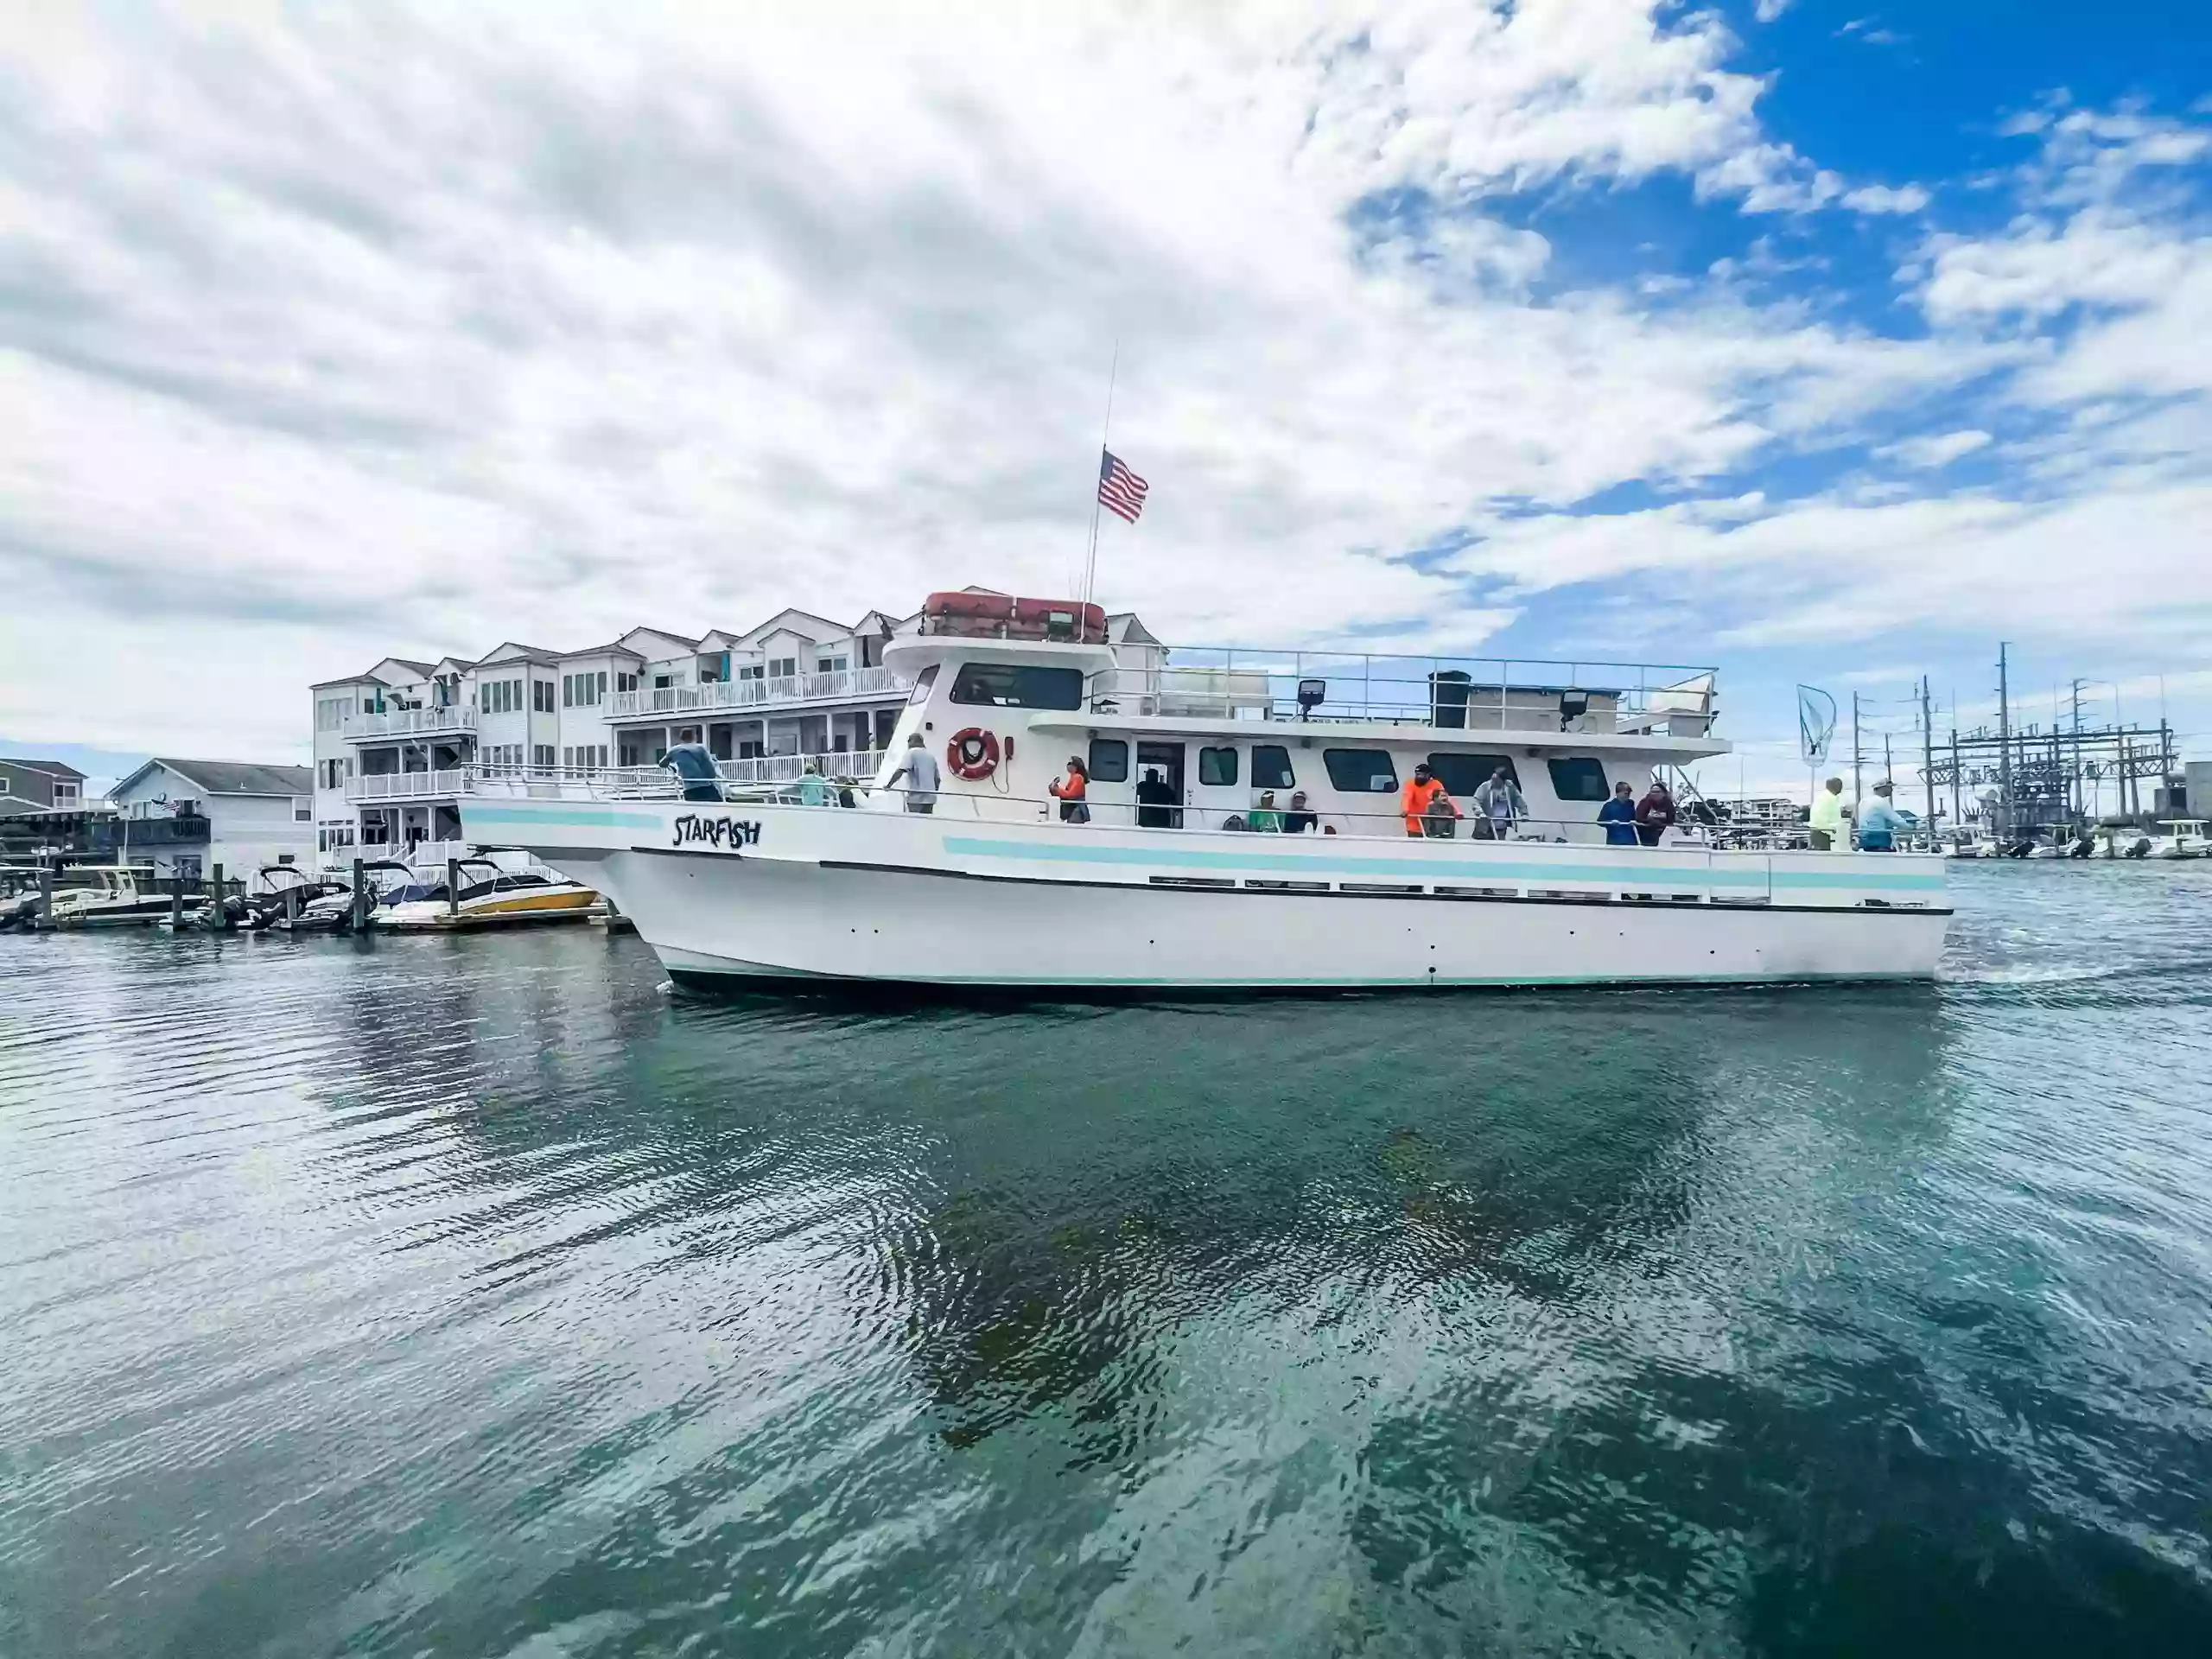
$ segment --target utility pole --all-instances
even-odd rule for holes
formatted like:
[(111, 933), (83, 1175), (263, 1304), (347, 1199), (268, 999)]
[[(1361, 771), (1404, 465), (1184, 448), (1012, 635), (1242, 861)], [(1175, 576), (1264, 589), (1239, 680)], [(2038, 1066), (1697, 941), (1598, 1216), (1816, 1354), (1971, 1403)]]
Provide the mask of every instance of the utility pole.
[(1855, 690), (1853, 695), (1853, 783), (1854, 813), (1858, 810), (1857, 804), (1863, 799), (1862, 769), (1863, 764), (1859, 728), (1860, 694)]
[(1932, 730), (1929, 692), (1927, 677), (1923, 675), (1921, 694), (1921, 720), (1923, 741), (1923, 768), (1926, 817), (1931, 841), (1935, 831), (1936, 806), (1935, 786), (1932, 775)]
[(2000, 652), (1998, 666), (1999, 677), (1999, 797), (1998, 810), (1999, 823), (1996, 832), (2001, 840), (2010, 836), (2012, 826), (2012, 760), (2010, 747), (2009, 683), (2006, 642), (2000, 642)]
[(1955, 828), (1963, 823), (1961, 796), (1962, 783), (1961, 764), (1955, 725), (1956, 706), (1955, 700), (1954, 709), (1955, 722), (1950, 733), (1951, 766), (1951, 777), (1954, 801), (1954, 823)]
[(2073, 747), (2070, 786), (2073, 810), (2077, 818), (2082, 815), (2084, 809), (2081, 756), (2081, 692), (2085, 681), (2076, 677), (2071, 683), (2071, 716)]

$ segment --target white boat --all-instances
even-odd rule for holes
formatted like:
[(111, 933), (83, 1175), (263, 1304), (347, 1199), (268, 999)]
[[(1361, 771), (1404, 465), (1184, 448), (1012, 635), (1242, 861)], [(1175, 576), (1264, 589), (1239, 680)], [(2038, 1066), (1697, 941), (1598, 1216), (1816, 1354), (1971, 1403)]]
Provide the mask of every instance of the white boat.
[(551, 873), (535, 870), (511, 871), (486, 857), (455, 860), (450, 884), (444, 872), (388, 896), (376, 913), (376, 925), (403, 930), (530, 925), (584, 920), (600, 899), (596, 890)]
[[(690, 982), (884, 982), (937, 986), (1239, 989), (1926, 978), (1934, 973), (1950, 912), (1939, 856), (1609, 845), (1594, 813), (1617, 780), (1641, 793), (1656, 772), (1719, 753), (1709, 671), (1652, 686), (1647, 673), (1556, 664), (1548, 683), (1470, 684), (1426, 663), (1378, 696), (1374, 658), (1343, 683), (1285, 654), (1267, 666), (1208, 668), (1195, 685), (1163, 661), (1118, 666), (1097, 608), (966, 594), (932, 595), (915, 631), (887, 642), (885, 660), (915, 683), (881, 769), (851, 810), (731, 798), (710, 771), (683, 785), (662, 773), (474, 779), (461, 811), (468, 837), (518, 846), (614, 901), (674, 977)], [(1503, 840), (1409, 834), (1399, 789), (1417, 763), (1432, 766), (1460, 813), (1473, 815), (1472, 792), (1499, 766), (1516, 773), (1526, 810)], [(912, 812), (893, 776), (912, 734), (944, 773), (933, 812)], [(1088, 760), (1087, 822), (1069, 822), (1050, 789), (1070, 754)], [(1308, 816), (1282, 834), (1250, 832), (1251, 813), (1289, 810), (1301, 791)]]
[(81, 868), (72, 874), (83, 884), (54, 894), (48, 925), (57, 928), (105, 927), (152, 925), (167, 918), (172, 911), (172, 897), (155, 886), (150, 873), (139, 867)]
[(2153, 837), (2147, 856), (2153, 859), (2178, 860), (2202, 857), (2212, 851), (2212, 839), (2208, 839), (2206, 821), (2199, 820), (2161, 821), (2161, 827), (2171, 833)]

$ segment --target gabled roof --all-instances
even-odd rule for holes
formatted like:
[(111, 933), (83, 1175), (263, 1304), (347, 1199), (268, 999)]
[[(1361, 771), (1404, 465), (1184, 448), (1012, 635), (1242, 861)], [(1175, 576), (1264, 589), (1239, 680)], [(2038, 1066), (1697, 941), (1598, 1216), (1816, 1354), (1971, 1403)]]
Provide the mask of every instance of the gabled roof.
[(0, 757), (0, 763), (54, 776), (82, 781), (86, 775), (73, 767), (57, 760), (29, 759), (14, 757)]
[[(749, 645), (765, 639), (768, 634), (786, 629), (817, 639), (850, 636), (854, 630), (849, 626), (798, 608), (786, 608), (735, 639), (735, 644)], [(809, 633), (810, 627), (820, 631)]]
[(1109, 639), (1116, 643), (1152, 644), (1161, 643), (1145, 628), (1134, 612), (1109, 614), (1108, 622)]
[(676, 645), (687, 651), (696, 650), (697, 640), (691, 636), (641, 625), (627, 630), (616, 643), (626, 650), (636, 650), (628, 643), (640, 634), (646, 635)]
[(563, 653), (563, 660), (575, 660), (587, 658), (613, 655), (626, 657), (641, 663), (646, 660), (642, 654), (617, 640)]
[(504, 641), (474, 664), (477, 669), (523, 659), (538, 665), (555, 665), (562, 659), (562, 653), (512, 641)]
[(163, 768), (209, 796), (300, 796), (313, 792), (313, 769), (303, 766), (281, 766), (154, 757), (117, 784), (109, 793), (118, 798), (155, 767)]

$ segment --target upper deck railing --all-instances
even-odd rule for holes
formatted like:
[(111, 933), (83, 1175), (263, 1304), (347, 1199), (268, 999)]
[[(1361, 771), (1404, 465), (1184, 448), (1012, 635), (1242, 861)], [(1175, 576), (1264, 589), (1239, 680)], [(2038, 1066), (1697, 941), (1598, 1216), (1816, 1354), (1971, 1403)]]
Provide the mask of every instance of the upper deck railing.
[(862, 698), (893, 698), (904, 696), (911, 688), (911, 681), (883, 666), (763, 678), (741, 678), (699, 684), (614, 692), (608, 701), (607, 718), (618, 721), (721, 712), (763, 713), (781, 706), (805, 705)]
[(1435, 729), (1573, 732), (1704, 737), (1717, 717), (1716, 671), (1710, 666), (1585, 661), (1430, 658), (1375, 654), (1176, 647), (1157, 665), (1122, 666), (1094, 677), (1090, 692), (1092, 710), (1154, 716), (1275, 721), (1319, 720), (1426, 726)]
[(341, 736), (349, 741), (374, 741), (420, 736), (457, 735), (476, 732), (479, 721), (478, 710), (473, 706), (456, 704), (408, 709), (391, 709), (385, 712), (346, 715), (340, 727)]

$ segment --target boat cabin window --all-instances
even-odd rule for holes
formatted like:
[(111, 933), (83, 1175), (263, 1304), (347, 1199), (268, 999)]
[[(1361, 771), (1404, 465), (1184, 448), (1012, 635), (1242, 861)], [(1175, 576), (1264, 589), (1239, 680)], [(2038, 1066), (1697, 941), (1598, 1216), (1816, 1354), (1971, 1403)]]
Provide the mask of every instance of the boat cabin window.
[(950, 696), (956, 704), (1071, 710), (1083, 707), (1084, 677), (1080, 670), (1073, 668), (970, 662), (959, 665)]
[(1238, 780), (1238, 752), (1233, 747), (1201, 747), (1199, 752), (1198, 782), (1205, 785), (1235, 785)]
[(1295, 779), (1287, 748), (1278, 745), (1255, 745), (1252, 750), (1254, 787), (1261, 789), (1289, 789), (1295, 787)]
[(1332, 785), (1340, 792), (1360, 793), (1388, 793), (1395, 791), (1398, 785), (1392, 758), (1387, 751), (1377, 749), (1347, 749), (1332, 748), (1324, 750), (1324, 761)]
[(1471, 797), (1489, 781), (1496, 770), (1502, 766), (1509, 780), (1519, 787), (1519, 779), (1513, 761), (1509, 755), (1448, 752), (1428, 753), (1427, 762), (1450, 796)]
[(1090, 780), (1099, 783), (1125, 783), (1128, 777), (1128, 743), (1123, 739), (1092, 738), (1089, 745), (1088, 770)]
[(926, 702), (938, 677), (939, 664), (931, 664), (923, 668), (918, 675), (909, 699), (909, 706), (918, 706)]
[(1599, 760), (1587, 757), (1552, 758), (1548, 764), (1554, 791), (1562, 802), (1602, 802), (1610, 798), (1610, 785)]

